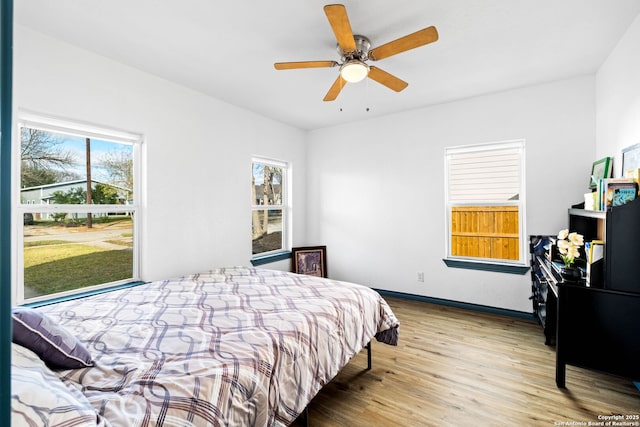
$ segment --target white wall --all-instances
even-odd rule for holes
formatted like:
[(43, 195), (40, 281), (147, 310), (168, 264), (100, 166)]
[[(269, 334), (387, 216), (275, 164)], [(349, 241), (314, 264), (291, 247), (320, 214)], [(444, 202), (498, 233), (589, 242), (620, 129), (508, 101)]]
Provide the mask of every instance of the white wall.
[(252, 155), (259, 155), (292, 162), (294, 169), (294, 244), (299, 244), (305, 240), (305, 195), (306, 177), (304, 164), (306, 160), (305, 132), (287, 126), (45, 36), (16, 25), (14, 57), (14, 108), (27, 110), (143, 134), (145, 138), (146, 192), (142, 225), (142, 279), (150, 280), (199, 271), (219, 266), (248, 265), (251, 256), (250, 181)]
[[(16, 25), (14, 105), (19, 108), (144, 134), (147, 193), (143, 218), (142, 275), (146, 281), (223, 265), (249, 264), (251, 246), (249, 237), (250, 159), (253, 154), (294, 162), (294, 245), (327, 244), (329, 276), (362, 283), (378, 288), (530, 312), (530, 277), (447, 268), (442, 261), (445, 252), (443, 151), (446, 146), (524, 138), (527, 142), (527, 233), (554, 233), (566, 224), (566, 207), (581, 200), (595, 152), (595, 77), (583, 77), (420, 109), (379, 119), (305, 133)], [(426, 272), (425, 284), (415, 281), (418, 270)], [(267, 267), (288, 269), (288, 260)]]
[[(441, 259), (445, 256), (444, 147), (516, 139), (526, 139), (527, 234), (553, 234), (567, 225), (567, 207), (584, 199), (595, 150), (595, 83), (592, 75), (420, 109), (382, 118), (310, 132), (308, 149), (308, 239), (310, 244), (326, 244), (329, 275), (334, 278), (359, 282), (376, 288), (522, 311), (530, 312), (530, 276), (447, 268)], [(425, 283), (418, 283), (415, 274), (420, 271), (425, 273)]]
[(614, 176), (621, 176), (621, 150), (626, 147), (640, 143), (640, 59), (638, 53), (640, 49), (640, 14), (632, 24), (599, 70), (596, 76), (597, 111), (596, 118), (597, 129), (596, 150), (599, 159), (608, 155), (614, 157)]

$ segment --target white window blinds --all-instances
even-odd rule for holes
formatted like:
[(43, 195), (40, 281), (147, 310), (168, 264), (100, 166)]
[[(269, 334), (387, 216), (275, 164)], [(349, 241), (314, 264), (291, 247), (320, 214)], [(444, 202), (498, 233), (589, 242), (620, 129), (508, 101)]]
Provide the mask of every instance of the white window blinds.
[(510, 201), (519, 200), (521, 191), (522, 153), (524, 141), (446, 148), (447, 190), (447, 195), (450, 203), (473, 203), (477, 202), (490, 203), (502, 203)]

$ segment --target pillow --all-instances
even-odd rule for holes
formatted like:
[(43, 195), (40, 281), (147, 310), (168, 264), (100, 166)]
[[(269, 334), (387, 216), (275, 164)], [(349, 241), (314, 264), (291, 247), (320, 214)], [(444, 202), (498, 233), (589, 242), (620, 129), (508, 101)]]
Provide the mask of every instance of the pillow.
[(37, 355), (29, 350), (14, 343), (12, 347), (11, 392), (11, 425), (44, 425), (59, 426), (63, 425), (80, 427), (89, 426), (105, 425), (96, 411), (83, 394), (71, 384), (67, 385), (39, 359)]
[(13, 342), (29, 349), (35, 353), (48, 365), (52, 368), (65, 369), (73, 369), (93, 366), (91, 355), (81, 342), (60, 325), (56, 324), (42, 313), (26, 307), (17, 307), (12, 309), (13, 329)]

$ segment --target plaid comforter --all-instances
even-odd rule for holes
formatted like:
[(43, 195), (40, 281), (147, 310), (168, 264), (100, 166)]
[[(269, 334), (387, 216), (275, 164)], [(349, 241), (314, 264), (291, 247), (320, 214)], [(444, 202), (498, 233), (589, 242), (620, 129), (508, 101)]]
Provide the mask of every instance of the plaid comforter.
[(283, 426), (292, 423), (317, 392), (339, 372), (373, 337), (393, 345), (397, 342), (398, 321), (382, 297), (365, 286), (284, 272), (249, 268), (226, 268), (153, 283), (40, 308), (50, 317), (74, 333), (88, 348), (94, 357), (95, 367), (59, 372), (65, 385), (80, 391), (95, 409), (98, 420), (112, 426)]

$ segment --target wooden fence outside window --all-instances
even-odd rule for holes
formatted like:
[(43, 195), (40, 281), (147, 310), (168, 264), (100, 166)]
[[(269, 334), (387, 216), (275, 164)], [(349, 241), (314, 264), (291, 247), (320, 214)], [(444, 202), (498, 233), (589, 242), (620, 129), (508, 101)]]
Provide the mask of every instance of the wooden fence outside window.
[(519, 219), (518, 206), (453, 206), (451, 213), (451, 255), (455, 256), (510, 260), (519, 260)]

